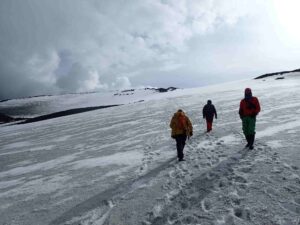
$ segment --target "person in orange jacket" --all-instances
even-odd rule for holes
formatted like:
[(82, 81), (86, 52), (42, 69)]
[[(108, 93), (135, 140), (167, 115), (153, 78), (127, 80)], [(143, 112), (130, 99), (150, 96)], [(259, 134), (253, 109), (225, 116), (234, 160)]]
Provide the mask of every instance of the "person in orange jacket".
[(242, 129), (247, 141), (247, 145), (244, 147), (249, 147), (249, 149), (253, 149), (254, 142), (255, 138), (255, 131), (256, 117), (260, 111), (261, 110), (260, 105), (260, 104), (257, 97), (252, 96), (252, 92), (250, 88), (246, 88), (244, 93), (245, 93), (244, 99), (240, 100), (239, 114), (242, 121)]
[(173, 116), (170, 123), (170, 127), (172, 130), (171, 137), (175, 139), (176, 141), (177, 152), (177, 156), (179, 161), (184, 161), (184, 157), (183, 150), (185, 146), (186, 139), (192, 136), (193, 134), (193, 129), (192, 124), (190, 120), (180, 108)]

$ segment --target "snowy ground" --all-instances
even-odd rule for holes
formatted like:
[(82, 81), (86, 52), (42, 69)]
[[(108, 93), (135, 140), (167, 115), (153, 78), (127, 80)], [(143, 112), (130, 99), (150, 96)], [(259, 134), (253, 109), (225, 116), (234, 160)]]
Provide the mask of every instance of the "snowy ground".
[[(276, 80), (272, 77), (264, 80), (244, 81), (184, 91), (158, 99), (88, 112), (24, 125), (0, 126), (0, 219), (0, 224), (24, 224), (28, 225), (39, 224), (112, 224), (116, 225), (155, 224), (198, 224), (205, 225), (211, 224), (242, 225), (246, 224), (269, 225), (300, 225), (300, 156), (299, 151), (300, 137), (300, 77), (299, 73), (286, 76), (285, 80)], [(237, 113), (239, 102), (243, 95), (244, 87), (252, 87), (253, 94), (260, 99), (262, 111), (257, 120), (257, 141), (254, 150), (248, 151), (243, 148), (245, 144), (241, 131), (241, 122)], [(181, 107), (190, 117), (194, 125), (194, 136), (188, 141), (185, 150), (186, 162), (176, 162), (175, 142), (170, 137), (169, 122), (173, 113)], [(205, 126), (201, 116), (201, 110), (207, 99), (211, 99), (218, 110), (218, 116), (211, 134), (204, 134)]]

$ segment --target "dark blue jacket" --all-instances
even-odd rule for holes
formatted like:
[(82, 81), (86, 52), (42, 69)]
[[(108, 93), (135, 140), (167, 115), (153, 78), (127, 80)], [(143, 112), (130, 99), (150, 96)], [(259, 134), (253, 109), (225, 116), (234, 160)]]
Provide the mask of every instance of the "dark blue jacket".
[(214, 115), (217, 120), (217, 113), (215, 108), (213, 104), (210, 103), (209, 105), (209, 103), (207, 104), (203, 107), (203, 118), (206, 118), (206, 120), (210, 121), (214, 121), (213, 120)]

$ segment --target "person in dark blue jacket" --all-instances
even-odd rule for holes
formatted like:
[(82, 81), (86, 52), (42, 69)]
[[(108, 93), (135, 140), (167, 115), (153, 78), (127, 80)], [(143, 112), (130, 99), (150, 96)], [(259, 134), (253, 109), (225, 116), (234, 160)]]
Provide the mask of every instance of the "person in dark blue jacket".
[(211, 100), (208, 100), (206, 105), (203, 108), (203, 118), (206, 119), (207, 128), (207, 132), (210, 132), (212, 129), (213, 118), (215, 117), (217, 120), (217, 113), (214, 105), (213, 105)]

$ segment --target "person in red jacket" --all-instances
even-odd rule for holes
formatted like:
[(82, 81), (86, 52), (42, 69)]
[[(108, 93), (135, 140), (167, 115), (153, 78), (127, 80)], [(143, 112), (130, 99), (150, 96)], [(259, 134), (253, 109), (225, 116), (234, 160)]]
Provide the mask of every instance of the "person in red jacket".
[(239, 114), (242, 121), (242, 129), (247, 141), (247, 145), (244, 147), (249, 147), (249, 149), (253, 149), (253, 146), (255, 138), (255, 131), (256, 117), (260, 111), (261, 110), (259, 101), (258, 101), (257, 97), (252, 96), (252, 92), (250, 88), (246, 88), (245, 91), (245, 97), (240, 102)]

